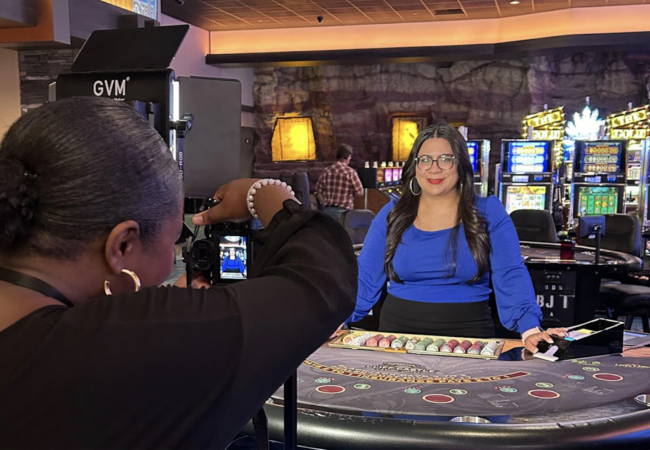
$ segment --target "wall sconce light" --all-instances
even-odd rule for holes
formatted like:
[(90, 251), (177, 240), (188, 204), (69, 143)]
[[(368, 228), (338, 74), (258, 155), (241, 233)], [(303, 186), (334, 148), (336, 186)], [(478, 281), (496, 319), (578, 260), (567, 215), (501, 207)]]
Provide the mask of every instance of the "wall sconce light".
[(392, 161), (406, 161), (410, 153), (414, 143), (419, 133), (426, 125), (427, 118), (423, 117), (398, 117), (393, 118), (392, 139)]
[(316, 160), (315, 142), (314, 137), (312, 121), (310, 117), (281, 117), (276, 119), (272, 139), (272, 159), (274, 162), (285, 161), (309, 161)]

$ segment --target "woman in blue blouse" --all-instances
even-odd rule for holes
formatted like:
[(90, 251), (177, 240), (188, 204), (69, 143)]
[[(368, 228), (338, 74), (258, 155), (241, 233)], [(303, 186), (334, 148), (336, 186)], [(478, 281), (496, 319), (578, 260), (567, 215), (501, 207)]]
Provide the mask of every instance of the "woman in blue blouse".
[(236, 254), (235, 249), (231, 247), (229, 250), (229, 255), (225, 256), (222, 264), (222, 268), (221, 272), (224, 273), (228, 272), (235, 273), (239, 273), (243, 275), (245, 272), (245, 267), (240, 257)]
[[(539, 328), (542, 318), (541, 310), (537, 304), (530, 276), (522, 261), (517, 234), (507, 213), (498, 199), (493, 196), (486, 198), (475, 195), (473, 183), (473, 172), (465, 140), (456, 129), (446, 124), (437, 124), (423, 129), (416, 140), (403, 171), (404, 194), (398, 202), (392, 201), (383, 208), (372, 223), (359, 258), (359, 287), (356, 308), (349, 321), (355, 322), (364, 317), (378, 300), (385, 282), (389, 280), (388, 295), (381, 312), (380, 331), (404, 332), (465, 337), (493, 337), (495, 332), (488, 303), (491, 275), (500, 319), (504, 326), (520, 333), (527, 348), (535, 353), (537, 343), (543, 340), (553, 342), (548, 333)], [(565, 329), (553, 329), (547, 332), (563, 336)]]

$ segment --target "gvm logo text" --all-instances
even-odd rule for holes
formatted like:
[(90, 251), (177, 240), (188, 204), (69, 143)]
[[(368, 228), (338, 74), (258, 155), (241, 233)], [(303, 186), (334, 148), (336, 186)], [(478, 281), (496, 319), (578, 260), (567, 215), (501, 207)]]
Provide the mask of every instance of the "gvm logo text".
[(110, 97), (126, 97), (126, 82), (130, 80), (130, 76), (125, 79), (121, 80), (96, 80), (93, 84), (93, 92), (95, 96), (101, 96), (106, 95)]

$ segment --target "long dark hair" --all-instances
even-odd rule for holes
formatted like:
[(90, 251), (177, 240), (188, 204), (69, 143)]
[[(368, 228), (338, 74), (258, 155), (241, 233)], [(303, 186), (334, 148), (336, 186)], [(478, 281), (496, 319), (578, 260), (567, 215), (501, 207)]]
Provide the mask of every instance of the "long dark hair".
[(431, 138), (442, 138), (448, 141), (456, 158), (457, 169), (459, 178), (458, 190), (460, 198), (456, 219), (456, 223), (449, 237), (448, 248), (452, 249), (453, 258), (447, 263), (450, 268), (450, 277), (455, 274), (460, 223), (463, 223), (467, 243), (478, 268), (477, 272), (471, 282), (478, 281), (489, 269), (489, 255), (491, 251), (491, 246), (487, 230), (487, 222), (475, 207), (475, 195), (473, 176), (473, 169), (465, 140), (457, 130), (448, 124), (442, 123), (426, 127), (417, 136), (402, 173), (403, 195), (389, 214), (387, 218), (387, 241), (384, 265), (384, 269), (390, 280), (397, 282), (402, 282), (393, 267), (393, 260), (398, 246), (401, 242), (403, 233), (414, 223), (418, 210), (420, 197), (413, 194), (410, 188), (412, 182), (416, 193), (419, 187), (416, 178), (416, 164), (415, 160), (424, 142)]
[(134, 220), (140, 225), (140, 237), (146, 243), (154, 242), (165, 219), (181, 214), (182, 184), (178, 168), (167, 146), (158, 133), (128, 105), (104, 98), (78, 97), (47, 104), (21, 117), (8, 131), (0, 147), (0, 254), (21, 252), (59, 259), (73, 259), (98, 237), (108, 234), (113, 227), (125, 220)]

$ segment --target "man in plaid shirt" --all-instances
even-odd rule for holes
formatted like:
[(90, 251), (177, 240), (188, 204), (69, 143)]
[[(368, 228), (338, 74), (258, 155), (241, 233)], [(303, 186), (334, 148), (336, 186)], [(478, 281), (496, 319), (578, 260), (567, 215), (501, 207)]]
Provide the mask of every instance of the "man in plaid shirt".
[(364, 190), (358, 175), (356, 171), (348, 166), (354, 149), (349, 144), (343, 144), (338, 148), (337, 155), (337, 162), (327, 168), (318, 180), (316, 188), (323, 200), (324, 207), (325, 212), (337, 220), (339, 220), (342, 213), (347, 210), (352, 210), (354, 206), (354, 197), (363, 195)]

